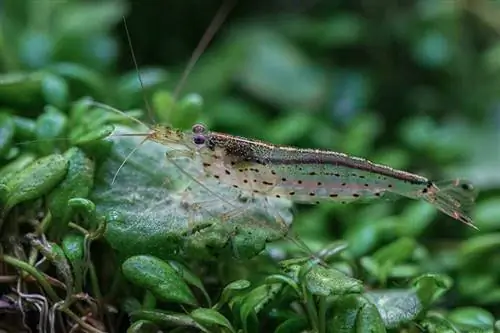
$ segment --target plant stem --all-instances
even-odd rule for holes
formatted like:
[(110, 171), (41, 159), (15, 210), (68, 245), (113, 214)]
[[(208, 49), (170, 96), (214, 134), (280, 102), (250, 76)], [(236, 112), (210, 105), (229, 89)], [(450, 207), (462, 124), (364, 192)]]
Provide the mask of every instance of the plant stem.
[(46, 279), (41, 272), (40, 272), (34, 267), (25, 262), (8, 255), (0, 255), (0, 260), (17, 268), (22, 271), (26, 272), (30, 275), (33, 276), (42, 287), (51, 299), (55, 302), (61, 301), (60, 299), (49, 283)]

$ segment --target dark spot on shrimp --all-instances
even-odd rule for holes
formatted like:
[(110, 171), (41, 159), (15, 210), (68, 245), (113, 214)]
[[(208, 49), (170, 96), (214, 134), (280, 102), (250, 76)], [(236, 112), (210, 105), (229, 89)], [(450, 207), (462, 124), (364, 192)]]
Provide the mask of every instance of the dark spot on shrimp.
[(358, 198), (360, 195), (356, 193), (355, 192), (352, 196), (356, 198)]
[(273, 184), (273, 183), (265, 181), (261, 182), (265, 185), (272, 186)]
[(322, 186), (322, 182), (317, 182), (317, 186)]
[(230, 175), (232, 173), (230, 171), (226, 169), (225, 171), (226, 175)]
[(364, 184), (365, 187), (369, 187), (369, 184), (367, 183)]
[(290, 194), (289, 195), (293, 196), (294, 194), (295, 196), (295, 192), (293, 191), (288, 193)]
[(285, 178), (280, 179), (284, 182), (288, 179)]
[(281, 196), (277, 194), (277, 195), (274, 196), (277, 198), (281, 198)]
[(271, 169), (271, 174), (274, 175), (276, 175), (276, 171), (272, 170)]
[(239, 172), (243, 172), (244, 170), (245, 169), (240, 169), (242, 168), (238, 169)]
[(363, 175), (359, 175), (359, 178), (364, 179), (366, 177)]
[(318, 201), (316, 201), (315, 204), (320, 204), (320, 202)]
[(248, 180), (246, 179), (243, 180), (244, 183), (248, 183)]
[(237, 162), (231, 161), (231, 165), (234, 166), (236, 163)]
[(203, 166), (205, 167), (209, 167), (212, 165), (209, 163), (203, 163)]
[(217, 179), (221, 178), (220, 177), (219, 175), (214, 175), (213, 177)]
[(297, 182), (298, 184), (302, 184), (302, 180), (298, 180)]
[(253, 179), (253, 182), (256, 183), (257, 181), (257, 179)]
[(315, 193), (314, 192), (310, 192), (309, 195), (311, 196), (315, 196)]
[(423, 190), (422, 188), (422, 193), (424, 193), (424, 194), (428, 192), (428, 188), (424, 188)]
[(381, 193), (379, 192), (377, 192), (373, 194), (376, 196), (379, 197), (381, 196)]
[(253, 190), (253, 193), (261, 193), (257, 190)]
[(473, 190), (473, 186), (472, 185), (467, 183), (463, 183), (461, 186), (462, 189), (467, 191), (471, 191)]
[(238, 188), (238, 185), (233, 185), (232, 184), (233, 188)]
[(348, 184), (344, 182), (344, 183), (341, 184), (341, 186), (346, 186)]
[(394, 186), (392, 184), (388, 184), (388, 188), (392, 188)]
[(315, 172), (311, 172), (310, 171), (309, 175), (313, 176), (318, 174)]
[(333, 193), (333, 194), (328, 195), (333, 198), (338, 197), (338, 194)]
[(336, 178), (337, 177), (340, 177), (340, 174), (339, 173), (335, 173)]
[(355, 173), (350, 174), (354, 177), (357, 177), (357, 174)]

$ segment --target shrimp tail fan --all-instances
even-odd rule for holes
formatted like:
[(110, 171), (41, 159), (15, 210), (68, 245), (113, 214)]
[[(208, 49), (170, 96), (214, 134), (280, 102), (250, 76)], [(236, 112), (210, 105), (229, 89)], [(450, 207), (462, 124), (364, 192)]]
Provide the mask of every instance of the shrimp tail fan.
[(425, 198), (440, 210), (446, 214), (476, 229), (478, 229), (473, 223), (471, 216), (471, 212), (474, 207), (476, 197), (477, 199), (478, 192), (475, 188), (469, 181), (458, 179), (450, 181), (442, 181), (434, 184), (435, 190)]

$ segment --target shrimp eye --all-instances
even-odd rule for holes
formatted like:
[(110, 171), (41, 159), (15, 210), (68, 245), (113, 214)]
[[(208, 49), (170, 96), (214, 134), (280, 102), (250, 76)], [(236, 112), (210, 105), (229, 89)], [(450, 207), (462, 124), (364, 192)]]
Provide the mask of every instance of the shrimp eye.
[(193, 133), (197, 134), (205, 132), (205, 130), (206, 130), (204, 125), (200, 124), (195, 124), (194, 126), (193, 124), (192, 131)]
[(196, 145), (200, 145), (204, 144), (206, 140), (205, 136), (200, 134), (197, 134), (193, 136), (193, 141)]

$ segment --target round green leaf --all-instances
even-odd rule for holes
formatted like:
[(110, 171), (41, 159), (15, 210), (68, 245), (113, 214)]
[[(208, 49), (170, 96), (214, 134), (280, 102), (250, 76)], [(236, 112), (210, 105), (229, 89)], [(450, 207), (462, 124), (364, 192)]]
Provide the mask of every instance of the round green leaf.
[(385, 333), (386, 331), (380, 315), (374, 305), (369, 302), (361, 295), (347, 295), (341, 297), (335, 301), (333, 313), (333, 318), (329, 323), (329, 332), (342, 333), (372, 332), (375, 333)]
[(452, 280), (448, 277), (443, 275), (431, 274), (424, 274), (414, 279), (412, 283), (423, 307), (426, 308), (448, 290), (450, 289), (453, 284)]
[(35, 131), (38, 149), (39, 149), (40, 153), (44, 155), (49, 154), (54, 151), (55, 138), (62, 137), (63, 138), (67, 123), (67, 119), (66, 115), (56, 108), (49, 105), (44, 108), (44, 113), (37, 118)]
[(338, 270), (326, 268), (322, 266), (315, 266), (305, 275), (305, 283), (308, 291), (313, 295), (324, 296), (354, 293), (359, 293), (363, 291), (363, 286), (362, 282), (356, 279), (349, 277)]
[(4, 166), (0, 170), (0, 183), (6, 183), (8, 178), (20, 171), (24, 169), (34, 161), (36, 157), (30, 153), (26, 153), (17, 157), (15, 160)]
[(495, 321), (495, 319), (491, 313), (483, 309), (475, 307), (464, 307), (453, 310), (449, 313), (447, 317), (452, 322), (464, 330), (469, 331), (475, 329), (491, 329), (492, 331)]
[(136, 285), (144, 288), (150, 291), (157, 297), (163, 300), (168, 301), (177, 302), (195, 306), (197, 302), (190, 289), (180, 275), (166, 262), (152, 256), (141, 255), (128, 258), (122, 265), (122, 270), (125, 277), (131, 282)]
[(67, 84), (65, 80), (58, 76), (53, 74), (47, 73), (43, 78), (41, 83), (42, 93), (47, 103), (55, 106), (61, 109), (65, 107), (68, 102), (69, 94), (69, 89)]
[(35, 199), (47, 193), (65, 177), (68, 166), (68, 161), (63, 155), (54, 154), (39, 159), (35, 161), (23, 170), (12, 177), (5, 184), (9, 190), (4, 207), (4, 217), (10, 210), (10, 209), (21, 202)]
[(24, 106), (31, 105), (35, 102), (41, 101), (41, 82), (43, 78), (43, 74), (39, 73), (26, 74), (24, 73), (9, 73), (0, 75), (0, 100), (11, 105), (17, 105)]
[(461, 333), (453, 324), (446, 319), (441, 316), (442, 315), (438, 315), (430, 314), (425, 319), (420, 322), (420, 324), (427, 332), (432, 333)]
[(368, 292), (365, 295), (367, 299), (374, 303), (377, 308), (386, 328), (395, 328), (416, 318), (422, 309), (422, 305), (416, 293), (412, 291), (393, 289), (395, 290), (384, 290)]

